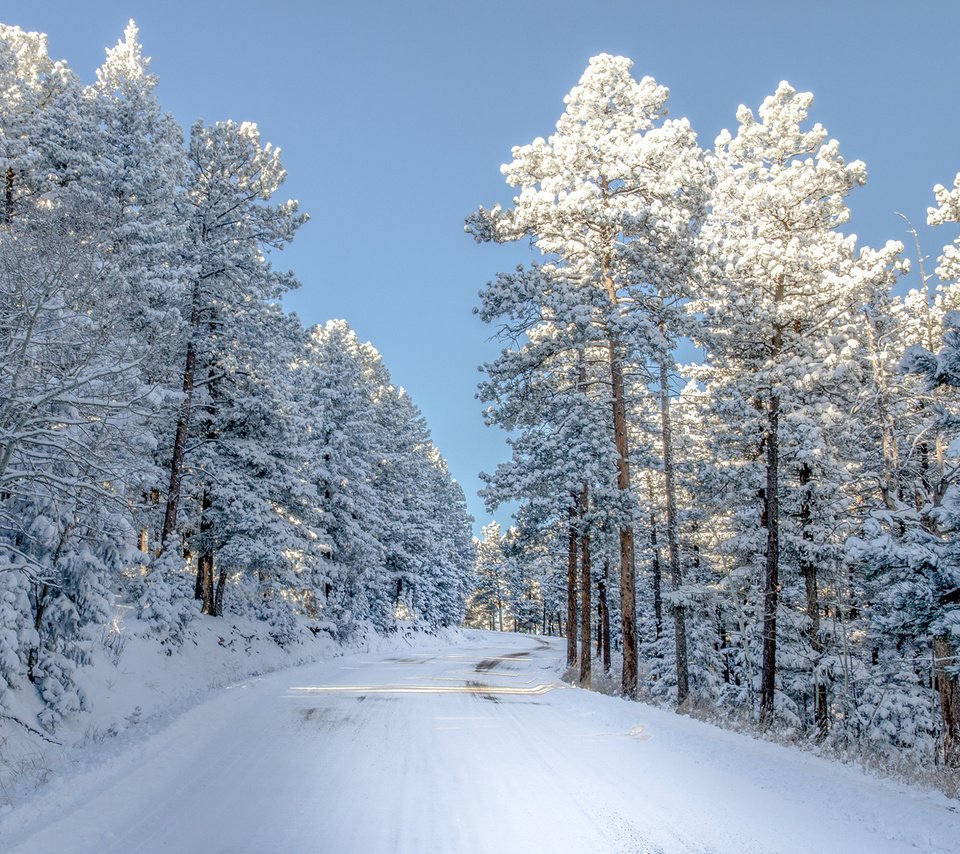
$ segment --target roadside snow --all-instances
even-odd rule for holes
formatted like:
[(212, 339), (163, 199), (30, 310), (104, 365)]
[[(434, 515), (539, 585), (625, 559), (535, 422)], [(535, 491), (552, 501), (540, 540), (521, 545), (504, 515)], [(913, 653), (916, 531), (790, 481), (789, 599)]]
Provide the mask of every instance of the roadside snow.
[[(231, 616), (216, 620), (197, 620), (191, 625), (189, 638), (179, 648), (169, 651), (150, 636), (150, 628), (136, 619), (124, 619), (120, 608), (111, 626), (104, 630), (104, 642), (97, 646), (90, 666), (81, 668), (78, 677), (90, 701), (90, 710), (70, 717), (45, 741), (12, 719), (0, 717), (0, 830), (11, 808), (30, 799), (50, 781), (65, 775), (69, 777), (129, 748), (165, 728), (174, 717), (243, 680), (310, 662), (335, 658), (350, 653), (412, 648), (437, 643), (437, 637), (402, 623), (397, 632), (386, 637), (364, 630), (351, 644), (339, 645), (322, 632), (315, 636), (304, 630), (305, 642), (282, 648), (269, 637), (264, 623)], [(32, 691), (9, 693), (12, 717), (40, 733), (37, 716), (43, 705)], [(443, 633), (445, 637), (456, 638), (457, 631)]]

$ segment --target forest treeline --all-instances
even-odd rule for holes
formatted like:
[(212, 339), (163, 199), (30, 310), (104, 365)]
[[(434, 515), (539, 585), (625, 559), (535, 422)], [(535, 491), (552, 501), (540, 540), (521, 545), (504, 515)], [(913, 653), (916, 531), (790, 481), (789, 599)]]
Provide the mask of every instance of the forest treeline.
[[(480, 390), (488, 423), (510, 430), (511, 458), (485, 477), (489, 508), (519, 500), (517, 524), (506, 532), (489, 525), (478, 550), (479, 583), (467, 616), (475, 625), (566, 633), (568, 665), (590, 686), (594, 667), (619, 669), (622, 692), (785, 732), (847, 752), (923, 764), (960, 765), (960, 572), (958, 568), (960, 437), (960, 242), (945, 246), (934, 270), (919, 262), (919, 286), (896, 287), (909, 266), (901, 243), (870, 249), (845, 232), (848, 195), (867, 180), (864, 163), (844, 161), (838, 143), (809, 118), (813, 98), (783, 82), (756, 110), (740, 107), (734, 128), (703, 149), (687, 119), (666, 117), (668, 91), (649, 77), (635, 80), (627, 58), (596, 56), (567, 98), (554, 135), (515, 148), (501, 172), (516, 193), (512, 206), (476, 210), (466, 229), (479, 242), (531, 241), (541, 260), (497, 276), (480, 294), (479, 316), (495, 328), (504, 350), (486, 366)], [(960, 221), (960, 175), (952, 188), (935, 187), (927, 222), (948, 227)]]
[(415, 404), (392, 381), (377, 352), (340, 320), (306, 330), (279, 302), (299, 282), (270, 263), (306, 220), (295, 202), (276, 200), (284, 175), (278, 150), (262, 142), (253, 123), (196, 123), (187, 134), (161, 107), (132, 21), (89, 85), (48, 55), (45, 35), (0, 26), (0, 713), (11, 690), (34, 687), (45, 705), (39, 721), (49, 729), (88, 703), (77, 666), (87, 662), (120, 602), (134, 609), (161, 642), (173, 648), (189, 634), (192, 620), (231, 612), (264, 620), (277, 643), (294, 643), (307, 628), (344, 638), (361, 622), (385, 631), (404, 617), (435, 625), (460, 624), (475, 557), (463, 489), (452, 479)]

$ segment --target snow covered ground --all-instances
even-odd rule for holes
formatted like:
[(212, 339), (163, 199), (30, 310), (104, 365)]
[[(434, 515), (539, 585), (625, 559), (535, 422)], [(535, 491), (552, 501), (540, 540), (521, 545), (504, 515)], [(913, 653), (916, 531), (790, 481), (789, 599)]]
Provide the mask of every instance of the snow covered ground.
[(29, 852), (409, 852), (937, 852), (960, 851), (960, 815), (950, 799), (863, 775), (856, 770), (639, 704), (571, 688), (560, 683), (561, 641), (468, 631), (458, 640), (428, 640), (402, 651), (365, 652), (285, 670), (227, 686), (95, 765), (65, 774), (0, 819), (0, 852)]

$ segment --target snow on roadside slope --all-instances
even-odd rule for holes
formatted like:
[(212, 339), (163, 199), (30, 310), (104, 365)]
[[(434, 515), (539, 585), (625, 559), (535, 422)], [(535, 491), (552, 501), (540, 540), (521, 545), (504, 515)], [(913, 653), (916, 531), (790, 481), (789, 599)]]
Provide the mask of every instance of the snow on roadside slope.
[(15, 854), (226, 851), (265, 854), (278, 851), (455, 853), (532, 851), (748, 854), (956, 852), (960, 843), (960, 818), (947, 798), (865, 775), (855, 769), (651, 707), (564, 686), (557, 680), (563, 651), (560, 643), (528, 636), (466, 632), (453, 644), (436, 637), (402, 653), (357, 654), (264, 676), (215, 693), (127, 751), (70, 780), (59, 781), (0, 823), (0, 848)]
[[(264, 622), (234, 616), (193, 621), (184, 645), (172, 651), (158, 644), (147, 626), (134, 618), (123, 619), (120, 609), (112, 626), (104, 631), (103, 642), (97, 645), (90, 665), (79, 669), (78, 679), (88, 697), (90, 710), (72, 715), (51, 735), (41, 731), (36, 716), (43, 707), (31, 689), (7, 694), (13, 717), (35, 730), (33, 734), (16, 721), (0, 716), (0, 826), (11, 808), (29, 799), (50, 780), (82, 770), (122, 751), (168, 725), (170, 720), (223, 688), (249, 678), (319, 660), (328, 659), (355, 652), (418, 648), (437, 643), (437, 636), (401, 623), (396, 633), (384, 636), (366, 629), (348, 644), (338, 644), (322, 631), (315, 636), (304, 630), (304, 642), (281, 647), (270, 638)], [(452, 641), (459, 633), (449, 629), (440, 636)]]

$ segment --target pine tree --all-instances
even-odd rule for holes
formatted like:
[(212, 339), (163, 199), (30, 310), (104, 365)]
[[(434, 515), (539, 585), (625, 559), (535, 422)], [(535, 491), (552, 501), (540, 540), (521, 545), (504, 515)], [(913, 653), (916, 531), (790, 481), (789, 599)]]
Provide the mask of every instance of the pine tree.
[[(867, 179), (861, 162), (846, 164), (839, 154), (839, 145), (818, 125), (803, 129), (813, 99), (784, 83), (760, 105), (759, 121), (747, 107), (739, 108), (737, 136), (721, 133), (712, 162), (717, 179), (703, 239), (711, 248), (706, 288), (698, 307), (707, 321), (700, 338), (707, 352), (706, 369), (699, 375), (709, 383), (721, 418), (730, 424), (741, 424), (733, 440), (748, 476), (741, 493), (746, 506), (755, 505), (740, 535), (745, 555), (764, 555), (762, 656), (760, 720), (769, 726), (776, 709), (777, 648), (784, 528), (787, 471), (795, 465), (801, 472), (799, 487), (806, 489), (812, 475), (798, 447), (791, 447), (803, 425), (816, 420), (823, 398), (799, 389), (825, 387), (843, 373), (844, 332), (858, 321), (872, 283), (887, 278), (901, 247), (893, 244), (878, 252), (866, 249), (855, 255), (855, 241), (837, 230), (849, 218), (844, 196)], [(811, 632), (815, 632), (817, 606), (815, 560), (804, 561)], [(792, 514), (801, 527), (813, 516), (809, 506)]]
[(617, 481), (622, 507), (620, 530), (620, 597), (622, 605), (623, 647), (622, 689), (629, 696), (636, 695), (637, 657), (633, 518), (635, 501), (632, 495), (624, 369), (656, 351), (662, 337), (643, 308), (651, 289), (688, 249), (674, 250), (688, 235), (696, 206), (699, 158), (694, 136), (685, 120), (662, 122), (668, 91), (647, 76), (638, 83), (630, 77), (630, 60), (604, 55), (593, 58), (578, 86), (569, 93), (554, 135), (513, 150), (513, 161), (502, 168), (509, 185), (521, 188), (511, 209), (479, 210), (467, 223), (476, 240), (508, 241), (530, 237), (547, 259), (546, 272), (571, 284), (568, 315), (580, 316), (600, 331), (605, 350), (611, 426), (617, 452)]
[[(226, 122), (207, 127), (199, 123), (192, 128), (188, 154), (190, 169), (180, 215), (187, 217), (187, 261), (192, 273), (182, 314), (187, 320), (183, 345), (182, 396), (173, 437), (164, 515), (160, 539), (162, 557), (169, 558), (184, 526), (178, 525), (188, 442), (192, 436), (200, 440), (204, 451), (191, 467), (199, 476), (187, 486), (191, 499), (191, 528), (198, 538), (191, 549), (197, 556), (197, 592), (202, 600), (204, 613), (213, 614), (218, 610), (213, 576), (217, 534), (213, 532), (216, 502), (226, 500), (223, 493), (218, 494), (218, 443), (230, 442), (227, 436), (220, 436), (220, 420), (253, 354), (263, 345), (262, 335), (269, 330), (272, 302), (297, 284), (290, 274), (276, 272), (266, 259), (269, 251), (283, 249), (306, 218), (293, 200), (272, 206), (268, 204), (285, 176), (278, 151), (268, 144), (262, 147), (255, 124)], [(168, 559), (157, 566), (160, 584), (166, 583)]]
[(109, 588), (132, 564), (133, 536), (131, 510), (152, 445), (143, 421), (150, 407), (141, 365), (149, 357), (130, 322), (139, 296), (122, 286), (118, 270), (133, 257), (128, 246), (115, 240), (109, 221), (109, 206), (93, 168), (102, 138), (98, 113), (66, 67), (46, 61), (44, 39), (4, 27), (0, 44), (4, 68), (16, 70), (18, 80), (4, 82), (14, 108), (4, 111), (7, 175), (6, 213), (0, 226), (0, 315), (4, 316), (2, 347), (5, 356), (0, 385), (0, 565), (13, 572), (2, 573), (1, 585), (10, 584), (12, 596), (3, 599), (27, 606), (20, 638), (5, 641), (7, 679), (21, 673), (35, 684), (48, 707), (40, 722), (53, 728), (63, 713), (81, 709), (86, 701), (74, 678), (74, 666), (88, 660), (91, 627), (104, 621), (110, 602)]
[(484, 527), (476, 544), (476, 586), (468, 602), (467, 623), (499, 631), (505, 631), (510, 614), (509, 607), (510, 597), (508, 561), (504, 552), (504, 537), (498, 523), (494, 521)]

